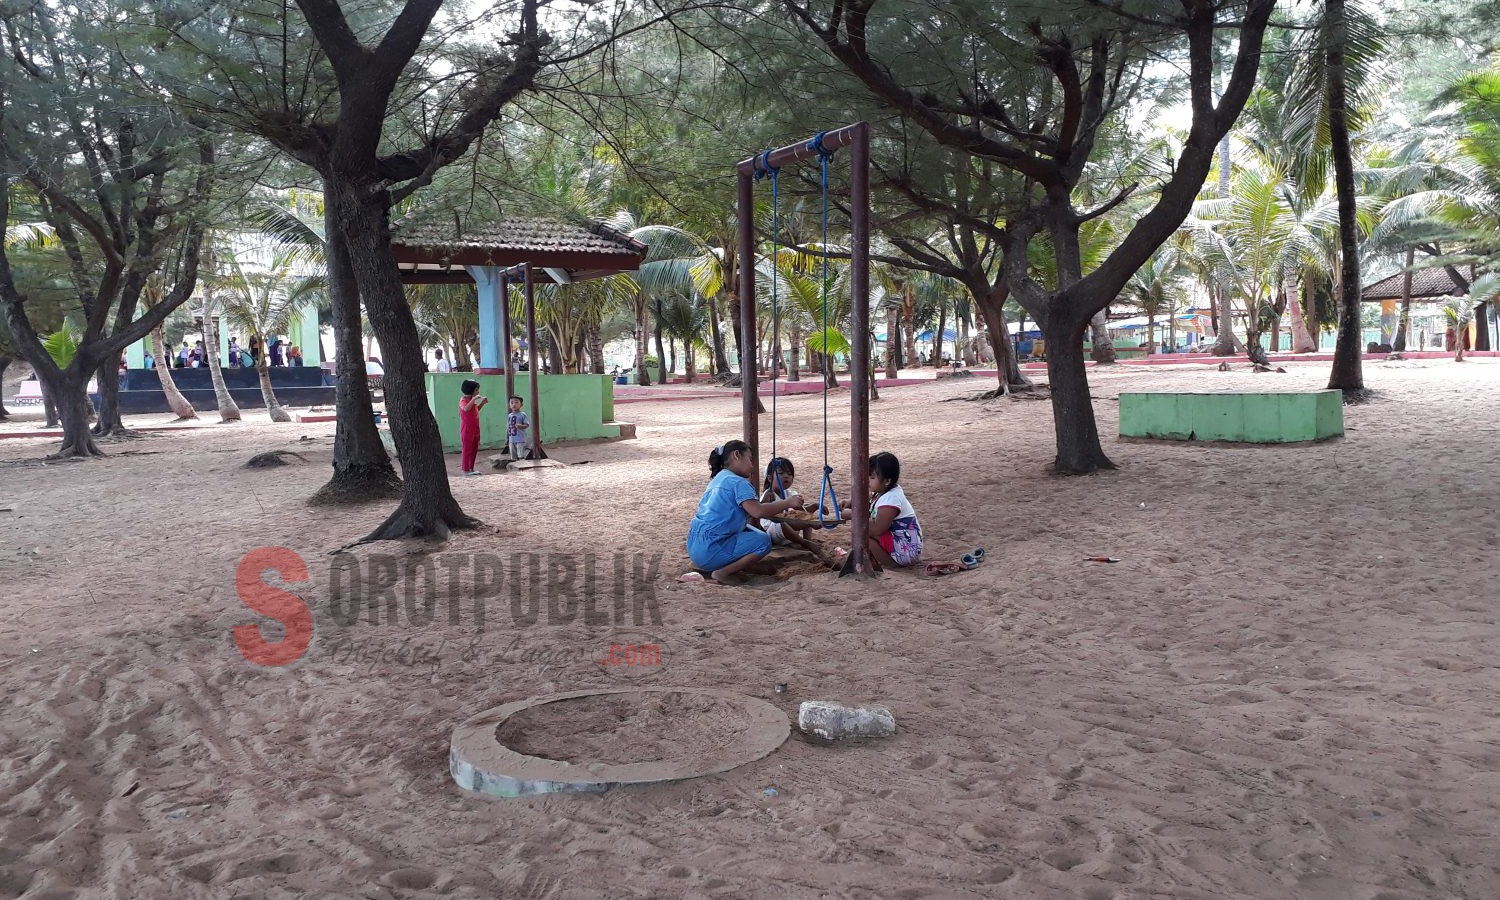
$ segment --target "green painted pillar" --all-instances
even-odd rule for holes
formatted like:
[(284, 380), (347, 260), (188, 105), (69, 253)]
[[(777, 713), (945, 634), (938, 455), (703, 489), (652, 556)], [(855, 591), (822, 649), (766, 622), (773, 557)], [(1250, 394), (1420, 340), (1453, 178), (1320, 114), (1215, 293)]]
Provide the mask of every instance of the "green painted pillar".
[(321, 348), (319, 340), (320, 332), (316, 310), (309, 309), (297, 316), (292, 323), (291, 339), (301, 350), (305, 366), (316, 367), (321, 364)]
[(128, 368), (133, 369), (139, 369), (144, 368), (145, 343), (144, 339), (132, 344), (127, 347), (125, 352)]

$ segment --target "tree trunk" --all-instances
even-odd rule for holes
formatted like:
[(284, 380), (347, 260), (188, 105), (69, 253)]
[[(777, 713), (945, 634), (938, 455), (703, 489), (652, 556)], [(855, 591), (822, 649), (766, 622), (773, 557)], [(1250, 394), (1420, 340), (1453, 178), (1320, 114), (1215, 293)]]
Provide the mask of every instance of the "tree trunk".
[(1210, 290), (1209, 295), (1216, 323), (1216, 340), (1211, 352), (1214, 356), (1227, 357), (1235, 354), (1237, 340), (1233, 331), (1233, 316), (1232, 299), (1216, 283)]
[(1092, 346), (1090, 356), (1097, 365), (1115, 364), (1118, 360), (1116, 351), (1107, 329), (1107, 310), (1100, 310), (1091, 320), (1090, 325)]
[(152, 333), (155, 346), (154, 361), (166, 400), (172, 412), (176, 415), (178, 420), (189, 420), (197, 418), (197, 413), (177, 387), (171, 373), (171, 352), (165, 340), (163, 327), (158, 326)]
[(1294, 290), (1288, 292), (1288, 299), (1291, 336), (1291, 352), (1296, 353), (1316, 352), (1316, 343), (1307, 327), (1305, 313), (1298, 296), (1298, 291)]
[(712, 354), (711, 362), (713, 370), (711, 374), (718, 376), (725, 376), (731, 371), (727, 358), (727, 351), (720, 322), (716, 298), (710, 298), (708, 302), (709, 310), (709, 325)]
[(1068, 322), (1054, 312), (1042, 327), (1047, 344), (1047, 363), (1057, 449), (1053, 470), (1062, 474), (1086, 474), (1116, 467), (1102, 451), (1088, 385), (1082, 343), (1087, 321)]
[(652, 384), (653, 380), (648, 371), (646, 360), (649, 350), (649, 317), (647, 300), (643, 297), (637, 301), (636, 311), (636, 383), (646, 387)]
[(1155, 354), (1157, 349), (1158, 344), (1155, 337), (1155, 314), (1154, 309), (1148, 312), (1146, 351), (1145, 355), (1149, 357)]
[(943, 363), (943, 339), (947, 323), (946, 317), (947, 309), (945, 304), (940, 304), (940, 308), (937, 329), (934, 336), (934, 343), (931, 358), (931, 364), (935, 367), (940, 367)]
[(425, 359), (390, 247), (389, 211), (390, 195), (377, 184), (368, 183), (374, 174), (359, 170), (335, 173), (324, 182), (331, 190), (333, 207), (329, 211), (346, 243), (350, 271), (385, 358), (384, 394), (404, 481), (400, 505), (365, 540), (425, 537), (447, 538), (452, 528), (471, 528), (479, 523), (464, 513), (452, 495), (441, 437), (425, 395)]
[(1392, 344), (1393, 351), (1400, 352), (1405, 350), (1409, 331), (1412, 284), (1414, 275), (1411, 269), (1414, 263), (1415, 253), (1414, 246), (1407, 249), (1405, 272), (1403, 276), (1401, 304), (1397, 328)]
[(10, 357), (0, 353), (0, 423), (9, 418), (9, 413), (3, 402), (3, 391), (4, 375), (9, 366), (14, 360)]
[(44, 427), (49, 428), (60, 427), (60, 418), (57, 405), (52, 396), (51, 390), (47, 386), (46, 382), (42, 380), (39, 374), (34, 373), (41, 389), (44, 411), (45, 423)]
[(104, 455), (94, 442), (89, 420), (93, 410), (87, 394), (87, 372), (75, 371), (76, 366), (70, 366), (64, 373), (60, 384), (56, 385), (56, 404), (63, 431), (62, 447), (48, 458), (58, 459), (72, 457), (98, 457)]
[(546, 367), (551, 374), (560, 374), (566, 371), (560, 344), (550, 327), (545, 333), (547, 348), (548, 362)]
[(241, 412), (231, 395), (225, 383), (218, 353), (218, 344), (217, 325), (212, 306), (206, 305), (204, 310), (202, 327), (206, 359), (205, 364), (208, 366), (222, 423), (236, 422), (241, 420)]
[(96, 419), (91, 432), (97, 437), (101, 437), (125, 432), (119, 410), (119, 368), (118, 359), (100, 365), (95, 375), (99, 396)]
[(903, 327), (904, 347), (903, 362), (910, 367), (917, 368), (921, 367), (921, 360), (916, 350), (915, 313), (915, 302), (911, 295), (913, 289), (908, 286), (903, 289), (903, 293), (906, 297), (903, 306)]
[[(349, 259), (347, 242), (340, 231), (333, 204), (325, 202), (325, 252), (334, 344), (334, 370), (336, 390), (336, 426), (331, 479), (307, 499), (310, 505), (361, 503), (376, 499), (392, 499), (401, 496), (402, 484), (374, 422), (373, 400), (366, 368), (360, 296)], [(325, 187), (325, 197), (332, 192)]]
[(840, 386), (836, 374), (836, 359), (830, 354), (824, 354), (820, 356), (825, 386), (831, 388)]
[(955, 352), (956, 358), (961, 358), (966, 368), (975, 365), (970, 340), (970, 315), (966, 315), (956, 316), (958, 325)]
[(269, 373), (269, 352), (262, 355), (256, 366), (261, 391), (265, 405), (271, 421), (275, 423), (287, 423), (291, 421), (291, 417), (279, 403), (274, 393)]
[(1260, 310), (1261, 304), (1258, 297), (1247, 299), (1247, 320), (1245, 344), (1247, 355), (1251, 362), (1261, 365), (1268, 365), (1268, 358), (1261, 342)]
[(1273, 305), (1274, 317), (1270, 327), (1269, 351), (1273, 353), (1279, 352), (1280, 330), (1281, 319), (1288, 305), (1288, 293), (1284, 282), (1278, 282), (1277, 299)]
[(589, 323), (586, 329), (588, 353), (592, 374), (601, 375), (606, 374), (605, 359), (603, 349), (603, 343), (599, 323), (595, 321)]
[(1475, 306), (1473, 311), (1474, 337), (1471, 349), (1475, 351), (1487, 351), (1491, 349), (1488, 315), (1488, 302), (1481, 302)]
[(1362, 336), (1360, 326), (1361, 280), (1357, 241), (1358, 230), (1353, 162), (1349, 131), (1345, 78), (1345, 54), (1347, 39), (1346, 0), (1327, 0), (1325, 10), (1328, 30), (1326, 50), (1329, 131), (1339, 218), (1339, 239), (1341, 255), (1341, 317), (1328, 388), (1346, 391), (1363, 390), (1362, 355)]
[(899, 376), (899, 356), (901, 341), (900, 309), (892, 305), (888, 310), (887, 323), (887, 341), (886, 378), (894, 379)]
[(696, 373), (696, 351), (691, 341), (685, 341), (684, 365), (685, 371), (685, 379), (686, 383), (691, 384), (695, 383)]
[(667, 337), (667, 352), (669, 356), (665, 370), (670, 375), (675, 375), (678, 361), (677, 356), (677, 340), (673, 337)]
[(657, 300), (658, 314), (653, 325), (653, 329), (656, 348), (656, 357), (658, 361), (658, 382), (665, 384), (668, 380), (669, 370), (666, 366), (667, 359), (663, 342), (663, 335), (660, 323), (660, 302)]
[(799, 352), (802, 336), (800, 325), (794, 322), (790, 327), (790, 337), (788, 349), (789, 359), (787, 381), (800, 381), (800, 367), (801, 363)]
[[(1010, 295), (1009, 287), (1003, 281), (993, 285), (988, 282), (988, 275), (981, 281), (977, 281), (972, 284), (965, 282), (984, 319), (988, 336), (997, 367), (997, 376), (1002, 393), (1008, 393), (1011, 387), (1031, 386), (1032, 382), (1021, 373), (1014, 345), (1010, 339), (1008, 327), (1004, 315), (1004, 306)], [(1051, 349), (1049, 345), (1048, 354), (1050, 358)]]

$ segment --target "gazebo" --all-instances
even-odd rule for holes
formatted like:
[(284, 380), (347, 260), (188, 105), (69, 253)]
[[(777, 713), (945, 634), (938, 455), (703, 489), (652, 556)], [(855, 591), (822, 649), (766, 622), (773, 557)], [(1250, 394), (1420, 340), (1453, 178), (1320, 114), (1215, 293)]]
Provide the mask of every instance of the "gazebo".
[[(509, 345), (512, 329), (505, 285), (525, 284), (530, 363), (523, 375), (529, 383), (532, 452), (540, 459), (543, 436), (542, 407), (547, 407), (546, 439), (553, 440), (616, 436), (620, 428), (613, 426), (613, 380), (605, 376), (542, 375), (537, 367), (533, 283), (570, 284), (640, 269), (648, 246), (605, 224), (576, 224), (540, 219), (514, 218), (473, 228), (456, 218), (445, 221), (426, 217), (406, 219), (393, 224), (391, 246), (405, 284), (475, 283), (478, 292), (480, 357), (475, 376), (482, 386), (489, 377), (504, 376), (504, 396), (515, 394), (518, 375), (511, 363)], [(456, 408), (464, 373), (427, 373), (427, 395), (449, 450), (458, 448)], [(504, 446), (506, 404), (486, 406), (481, 416), (485, 447)]]
[[(1394, 274), (1364, 287), (1361, 294), (1361, 301), (1388, 304), (1407, 298), (1417, 301), (1433, 301), (1464, 295), (1477, 276), (1472, 265), (1455, 268), (1467, 283), (1462, 285), (1457, 283), (1448, 267), (1442, 266)], [(1479, 304), (1476, 308), (1472, 346), (1475, 350), (1490, 350), (1489, 323), (1487, 319), (1490, 304)], [(1409, 292), (1405, 289), (1405, 280), (1409, 276), (1411, 280)]]

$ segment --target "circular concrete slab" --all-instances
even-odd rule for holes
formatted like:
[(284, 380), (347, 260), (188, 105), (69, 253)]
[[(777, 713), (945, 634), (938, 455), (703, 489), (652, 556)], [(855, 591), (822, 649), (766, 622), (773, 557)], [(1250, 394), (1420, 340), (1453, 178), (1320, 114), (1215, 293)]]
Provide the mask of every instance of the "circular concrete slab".
[[(554, 792), (603, 792), (616, 785), (667, 782), (721, 773), (768, 756), (790, 736), (790, 722), (780, 710), (767, 702), (725, 691), (678, 688), (649, 688), (582, 691), (530, 698), (486, 710), (454, 729), (450, 746), (450, 772), (460, 788), (506, 798)], [(691, 699), (698, 710), (685, 725), (696, 730), (712, 750), (697, 749), (681, 758), (622, 763), (566, 761), (521, 753), (501, 743), (498, 733), (507, 721), (537, 707), (584, 698), (612, 697), (623, 703), (639, 702), (642, 706), (669, 698), (662, 695)]]

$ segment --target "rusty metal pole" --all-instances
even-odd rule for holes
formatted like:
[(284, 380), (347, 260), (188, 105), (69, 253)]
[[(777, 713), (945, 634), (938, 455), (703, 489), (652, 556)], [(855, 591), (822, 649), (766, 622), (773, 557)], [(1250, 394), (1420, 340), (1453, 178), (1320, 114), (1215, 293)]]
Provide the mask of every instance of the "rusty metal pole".
[(743, 439), (749, 446), (755, 469), (759, 473), (758, 438), (758, 416), (757, 347), (754, 284), (755, 225), (754, 218), (753, 163), (748, 173), (744, 164), (739, 167), (738, 183), (737, 262), (738, 279), (736, 283), (739, 302)]
[(850, 196), (851, 231), (852, 356), (851, 361), (851, 468), (852, 532), (850, 554), (843, 573), (870, 574), (873, 570), (868, 548), (868, 495), (870, 350), (869, 307), (869, 125), (861, 121), (853, 126), (855, 133), (850, 148), (851, 183)]
[(539, 375), (535, 315), (534, 278), (531, 264), (527, 261), (524, 265), (525, 309), (529, 356), (529, 367), (530, 397), (532, 410), (531, 415), (532, 459), (547, 459), (541, 443), (541, 423), (539, 399)]
[(507, 405), (510, 397), (515, 395), (515, 358), (511, 351), (513, 328), (509, 298), (509, 279), (506, 274), (501, 274), (499, 281), (499, 294), (501, 305), (501, 351), (503, 355), (503, 365), (506, 377), (506, 399)]

